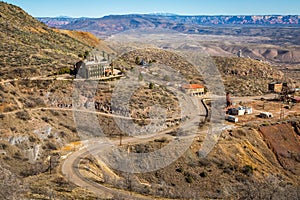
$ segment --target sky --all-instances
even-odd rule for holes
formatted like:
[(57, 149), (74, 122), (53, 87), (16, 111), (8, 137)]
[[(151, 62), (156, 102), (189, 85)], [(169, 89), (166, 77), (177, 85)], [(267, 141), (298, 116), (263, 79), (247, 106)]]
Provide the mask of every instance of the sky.
[(161, 13), (170, 13), (184, 15), (267, 15), (271, 14), (290, 15), (288, 14), (296, 15), (300, 15), (300, 0), (218, 0), (86, 0), (88, 1), (80, 0), (3, 0), (6, 2), (19, 6), (31, 15), (35, 17), (55, 17), (59, 16), (82, 17), (102, 17), (106, 15), (119, 14), (138, 14)]

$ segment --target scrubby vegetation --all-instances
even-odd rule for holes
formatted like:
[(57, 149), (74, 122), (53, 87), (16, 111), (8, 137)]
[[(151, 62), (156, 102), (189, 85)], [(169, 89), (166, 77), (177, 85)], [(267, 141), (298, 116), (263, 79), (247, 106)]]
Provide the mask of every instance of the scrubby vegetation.
[(268, 93), (268, 84), (273, 81), (280, 81), (284, 78), (283, 73), (273, 68), (270, 64), (263, 62), (247, 58), (240, 58), (234, 57), (230, 58), (222, 57), (214, 57), (215, 62), (224, 80), (224, 83), (226, 90), (235, 96), (251, 96), (260, 95)]
[(1, 78), (12, 78), (23, 77), (23, 78), (40, 75), (47, 75), (63, 68), (68, 68), (74, 64), (78, 59), (78, 54), (79, 54), (91, 49), (89, 45), (73, 38), (65, 34), (55, 31), (27, 14), (21, 9), (15, 6), (0, 2), (0, 36), (2, 45), (0, 47), (0, 65), (2, 66), (0, 74)]

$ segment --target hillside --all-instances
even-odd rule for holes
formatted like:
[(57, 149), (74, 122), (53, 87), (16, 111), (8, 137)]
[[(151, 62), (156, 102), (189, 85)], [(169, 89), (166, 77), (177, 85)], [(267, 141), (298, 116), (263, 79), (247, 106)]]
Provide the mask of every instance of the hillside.
[[(197, 152), (201, 147), (202, 137), (197, 138), (193, 144), (182, 157), (167, 167), (154, 172), (133, 175), (131, 179), (134, 185), (133, 190), (162, 196), (170, 198), (183, 199), (267, 199), (297, 199), (299, 196), (299, 172), (291, 171), (287, 168), (281, 166), (281, 164), (265, 142), (259, 131), (248, 127), (224, 131), (218, 143), (206, 158), (197, 157)], [(148, 152), (154, 144), (148, 143), (131, 147), (137, 151)], [(152, 186), (146, 189), (141, 189), (136, 185), (138, 181), (145, 183), (150, 183)], [(296, 170), (299, 165), (299, 161), (295, 161), (289, 157), (285, 161), (293, 162)], [(287, 143), (283, 148), (288, 147)], [(298, 140), (298, 149), (300, 144)], [(299, 159), (299, 150), (297, 155)]]
[[(217, 143), (210, 141), (215, 146), (205, 158), (201, 152), (205, 139), (217, 139), (206, 131), (214, 125), (215, 120), (209, 119), (203, 120), (208, 108), (199, 101), (201, 120), (195, 121), (188, 116), (194, 106), (188, 103), (189, 111), (184, 113), (183, 103), (168, 85), (178, 87), (174, 80), (185, 79), (191, 83), (205, 84), (205, 80), (192, 64), (178, 54), (165, 49), (147, 48), (131, 51), (119, 56), (112, 64), (114, 68), (125, 72), (124, 77), (98, 82), (96, 88), (92, 80), (75, 80), (51, 75), (60, 69), (71, 66), (78, 61), (78, 56), (94, 49), (96, 53), (111, 53), (112, 49), (106, 43), (89, 32), (53, 29), (38, 21), (16, 6), (0, 2), (0, 62), (1, 66), (0, 83), (0, 199), (137, 199), (182, 199), (300, 199), (300, 104), (290, 105), (282, 119), (278, 120), (280, 113), (272, 108), (282, 103), (259, 100), (250, 103), (256, 112), (263, 110), (274, 113), (274, 119), (260, 119), (255, 114), (239, 117), (239, 123), (224, 122), (224, 127)], [(282, 73), (266, 62), (248, 58), (226, 57), (212, 57), (223, 78), (226, 90), (237, 96), (266, 94), (267, 83), (274, 80), (280, 80), (284, 78)], [(131, 159), (121, 158), (114, 153), (123, 152), (128, 155), (132, 153), (146, 154), (165, 147), (171, 140), (175, 142), (169, 153), (145, 163), (143, 159), (134, 161), (146, 169), (151, 162), (164, 163), (168, 156), (175, 154), (179, 158), (163, 168), (145, 173), (127, 173), (116, 170), (102, 159), (107, 156), (111, 163), (118, 160), (122, 166), (131, 165)], [(134, 16), (122, 19), (121, 26), (113, 24), (120, 16), (103, 17), (107, 24), (98, 34), (117, 33), (130, 27), (169, 26), (187, 33), (189, 25), (182, 25), (175, 24), (192, 18), (181, 18), (177, 16), (151, 16), (160, 18), (160, 22)], [(83, 26), (98, 28), (100, 19), (89, 19), (83, 18), (77, 22), (72, 21), (75, 29), (81, 30)], [(186, 138), (193, 139), (182, 155), (175, 150), (185, 143)], [(139, 85), (126, 85), (132, 80), (128, 72), (139, 72), (135, 78), (139, 81)], [(146, 78), (148, 74), (163, 79), (163, 84), (159, 85)], [(182, 76), (178, 77), (161, 70), (163, 65), (169, 67)], [(195, 124), (195, 136), (177, 125), (189, 126)], [(275, 58), (284, 53), (274, 51), (264, 53)], [(59, 22), (61, 27), (71, 25), (63, 17)], [(238, 23), (240, 19), (230, 17), (226, 23)], [(240, 48), (231, 46), (227, 51), (233, 54)], [(155, 125), (151, 124), (157, 117), (163, 120)], [(75, 155), (79, 156), (73, 163), (67, 161)], [(106, 197), (102, 195), (111, 189), (115, 191)], [(289, 23), (295, 22), (295, 16), (289, 16)], [(96, 148), (94, 153), (85, 148), (87, 147)], [(168, 19), (178, 20), (173, 24), (169, 24)], [(132, 92), (130, 99), (126, 99), (128, 91)], [(281, 17), (274, 17), (275, 23)], [(123, 119), (121, 125), (116, 119)], [(86, 139), (85, 133), (92, 137)], [(222, 108), (215, 112), (223, 112)], [(208, 106), (214, 105), (208, 101)], [(138, 126), (131, 126), (131, 122)], [(87, 153), (81, 154), (84, 149)], [(191, 24), (196, 22), (186, 21)]]
[(0, 74), (2, 79), (22, 77), (26, 77), (43, 75), (47, 75), (52, 73), (63, 67), (68, 67), (78, 60), (78, 54), (82, 54), (90, 49), (89, 45), (64, 34), (59, 33), (53, 30), (29, 15), (24, 11), (18, 7), (0, 1), (0, 38), (1, 42), (0, 49), (0, 65), (2, 66)]
[(88, 32), (78, 31), (65, 30), (53, 29), (59, 33), (62, 33), (67, 35), (89, 46), (96, 47), (101, 44), (101, 40), (92, 34)]
[[(219, 198), (238, 199), (246, 199), (251, 195), (252, 199), (264, 199), (276, 195), (280, 199), (296, 199), (299, 195), (299, 143), (295, 138), (299, 137), (299, 103), (291, 111), (296, 119), (288, 119), (278, 128), (278, 120), (267, 121), (263, 119), (259, 122), (246, 124), (238, 128), (230, 125), (231, 129), (224, 131), (218, 143), (212, 151), (206, 158), (198, 157), (198, 151), (203, 143), (205, 135), (201, 127), (192, 145), (182, 157), (167, 167), (154, 172), (139, 174), (127, 174), (113, 170), (117, 177), (121, 177), (117, 185), (113, 185), (115, 180), (105, 176), (105, 186), (109, 185), (146, 194), (179, 199)], [(97, 194), (90, 193), (87, 189), (78, 187), (67, 181), (60, 170), (66, 155), (79, 149), (81, 142), (74, 142), (80, 140), (76, 127), (82, 126), (88, 130), (93, 127), (85, 124), (76, 124), (73, 117), (74, 111), (66, 106), (72, 104), (72, 93), (74, 86), (73, 81), (57, 80), (19, 80), (0, 84), (0, 165), (1, 179), (6, 181), (5, 185), (0, 185), (0, 199), (20, 199), (21, 195), (27, 195), (23, 199), (48, 199), (51, 190), (57, 199), (97, 199)], [(131, 101), (140, 107), (143, 101), (151, 106), (157, 104), (162, 93), (158, 89), (151, 90), (147, 89), (136, 92)], [(131, 151), (140, 153), (152, 151), (166, 145), (171, 136), (167, 135), (167, 140), (158, 138), (154, 141), (137, 144), (131, 143)], [(105, 169), (91, 158), (83, 159), (80, 169), (89, 175), (95, 177), (89, 169), (93, 169), (98, 175), (99, 180)], [(99, 115), (100, 124), (105, 133), (118, 135), (120, 132), (112, 117)], [(113, 83), (101, 83), (97, 96), (101, 98), (110, 97)], [(269, 135), (265, 136), (258, 131), (259, 127), (266, 129)], [(82, 96), (91, 96), (89, 90), (82, 90)], [(129, 177), (133, 187), (127, 187)], [(283, 131), (288, 131), (292, 134), (282, 135)], [(127, 151), (128, 146), (124, 144), (123, 148)], [(173, 106), (173, 102), (165, 102), (169, 105)], [(82, 116), (86, 115), (83, 109)], [(266, 108), (273, 105), (265, 105)], [(268, 126), (272, 124), (276, 126)]]
[(282, 72), (278, 70), (273, 67), (268, 63), (246, 58), (230, 57), (232, 58), (220, 57), (214, 57), (215, 62), (223, 78), (225, 87), (227, 91), (231, 93), (235, 96), (251, 96), (260, 95), (268, 93), (268, 83), (275, 81), (284, 81), (284, 76)]
[[(215, 56), (213, 59), (221, 74), (224, 81), (225, 89), (235, 96), (251, 96), (260, 95), (268, 93), (268, 83), (274, 81), (280, 81), (284, 79), (283, 73), (272, 66), (269, 63), (247, 58), (229, 57), (225, 57)], [(124, 54), (115, 62), (115, 66), (124, 66), (121, 70), (125, 71), (129, 70), (133, 67), (137, 66), (135, 62), (137, 58), (146, 61), (146, 63), (151, 63), (151, 61), (156, 61), (151, 64), (162, 64), (169, 66), (178, 71), (192, 83), (198, 83), (203, 84), (205, 82), (195, 67), (194, 67), (183, 58), (173, 52), (159, 49), (146, 48), (148, 49), (141, 49), (129, 52)]]
[[(170, 66), (171, 67), (182, 74), (186, 79), (192, 83), (203, 83), (202, 78), (196, 68), (194, 67), (181, 56), (173, 52), (160, 49), (150, 48), (141, 49), (128, 52), (124, 54), (113, 63), (116, 66), (122, 67), (121, 70), (123, 71), (127, 71), (137, 66), (136, 60), (143, 61), (147, 64), (160, 65)], [(168, 77), (169, 80), (172, 81), (172, 77)]]

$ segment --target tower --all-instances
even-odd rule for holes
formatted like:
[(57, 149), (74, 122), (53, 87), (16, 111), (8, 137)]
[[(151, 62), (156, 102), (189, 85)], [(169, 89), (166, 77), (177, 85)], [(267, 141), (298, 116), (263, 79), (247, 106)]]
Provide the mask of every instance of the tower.
[(237, 54), (237, 56), (241, 58), (242, 57), (243, 57), (242, 53), (242, 49), (240, 49)]

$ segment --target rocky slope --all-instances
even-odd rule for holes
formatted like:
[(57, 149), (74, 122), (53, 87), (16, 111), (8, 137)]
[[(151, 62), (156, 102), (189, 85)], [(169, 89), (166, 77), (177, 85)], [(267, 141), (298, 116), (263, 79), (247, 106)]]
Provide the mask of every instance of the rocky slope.
[[(68, 87), (66, 82), (50, 81), (23, 81), (9, 82), (4, 84), (0, 83), (0, 140), (0, 160), (1, 180), (4, 180), (3, 184), (0, 184), (0, 199), (12, 199), (17, 198), (26, 199), (24, 195), (33, 191), (32, 182), (25, 183), (27, 178), (53, 173), (56, 174), (55, 168), (59, 165), (58, 157), (60, 157), (60, 151), (65, 145), (78, 140), (77, 132), (74, 123), (71, 111), (62, 111), (50, 110), (44, 109), (51, 105), (51, 101), (47, 97), (47, 95), (59, 88), (60, 94), (66, 93)], [(61, 95), (60, 99), (65, 98)]]
[(53, 30), (29, 15), (24, 11), (18, 7), (0, 1), (0, 38), (1, 42), (0, 49), (0, 60), (1, 70), (0, 75), (2, 79), (43, 75), (48, 75), (62, 68), (71, 66), (78, 58), (78, 54), (82, 54), (86, 51), (90, 50), (90, 46), (71, 37)]
[[(170, 197), (181, 198), (217, 198), (228, 199), (232, 198), (239, 199), (265, 199), (271, 197), (297, 199), (299, 196), (299, 183), (297, 180), (300, 174), (295, 174), (287, 169), (283, 169), (273, 152), (269, 149), (260, 133), (256, 130), (247, 127), (224, 132), (219, 142), (210, 154), (205, 158), (201, 158), (197, 157), (198, 148), (201, 148), (201, 139), (193, 144), (184, 156), (166, 168), (156, 172), (137, 175), (142, 182), (149, 182), (158, 187), (163, 181), (166, 185), (161, 188), (162, 193)], [(298, 167), (299, 162), (295, 161)], [(300, 144), (298, 140), (298, 148)]]
[(284, 81), (284, 75), (281, 71), (277, 70), (268, 63), (251, 59), (245, 58), (241, 58), (233, 57), (229, 58), (223, 57), (214, 57), (215, 62), (223, 78), (225, 87), (227, 91), (231, 93), (235, 96), (253, 96), (260, 95), (268, 93), (268, 83), (275, 81)]
[[(272, 148), (274, 144), (269, 145), (270, 140), (262, 134), (256, 127), (244, 126), (245, 127), (234, 128), (224, 131), (211, 152), (205, 157), (199, 156), (198, 152), (201, 148), (204, 140), (205, 135), (201, 132), (196, 136), (193, 143), (181, 157), (170, 165), (156, 171), (144, 173), (130, 174), (115, 170), (109, 172), (93, 158), (87, 158), (81, 167), (83, 174), (91, 180), (122, 189), (147, 195), (164, 198), (179, 199), (291, 199), (295, 200), (299, 198), (300, 194), (299, 175), (299, 155), (300, 137), (293, 132), (288, 133), (287, 140), (283, 138), (275, 142), (277, 146), (281, 146), (283, 150), (278, 152)], [(146, 154), (162, 148), (169, 144), (170, 140), (166, 138), (167, 137), (148, 142), (137, 144), (124, 145), (123, 147), (119, 147), (121, 151), (129, 151), (133, 153)], [(292, 121), (282, 125), (268, 126), (263, 127), (272, 129), (274, 134), (280, 134), (281, 129), (275, 128), (278, 126), (293, 128)], [(285, 148), (295, 150), (294, 146), (289, 146), (288, 141), (294, 138), (293, 144), (297, 145), (297, 151), (290, 152), (284, 155), (278, 155), (285, 151), (288, 152)], [(83, 168), (86, 166), (93, 170), (93, 174)], [(117, 158), (110, 157), (112, 161)], [(184, 139), (178, 137), (179, 141)], [(283, 157), (285, 162), (281, 162)], [(293, 154), (292, 157), (287, 154)]]
[(93, 47), (97, 47), (101, 42), (101, 40), (92, 34), (88, 32), (79, 31), (75, 31), (65, 30), (53, 29), (59, 33), (62, 33), (67, 35), (89, 46)]

